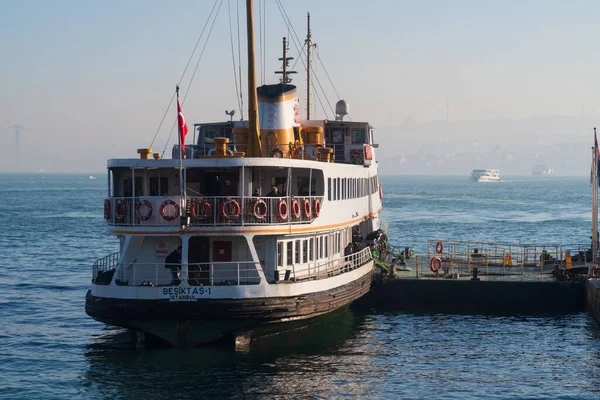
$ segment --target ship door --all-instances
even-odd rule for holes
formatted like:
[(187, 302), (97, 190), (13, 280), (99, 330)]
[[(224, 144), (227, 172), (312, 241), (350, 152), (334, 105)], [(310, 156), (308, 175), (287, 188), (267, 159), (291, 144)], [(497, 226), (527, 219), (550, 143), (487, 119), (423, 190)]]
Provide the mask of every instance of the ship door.
[(209, 278), (210, 248), (209, 237), (196, 236), (189, 239), (188, 252), (188, 267), (189, 281), (190, 285), (195, 285), (208, 284)]
[(228, 262), (232, 261), (232, 241), (213, 241), (213, 262)]

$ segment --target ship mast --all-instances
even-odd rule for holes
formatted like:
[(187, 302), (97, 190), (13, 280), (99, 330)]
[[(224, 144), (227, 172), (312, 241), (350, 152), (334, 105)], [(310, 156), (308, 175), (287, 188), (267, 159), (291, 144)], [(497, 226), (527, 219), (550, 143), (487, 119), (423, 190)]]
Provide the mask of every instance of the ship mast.
[(293, 80), (287, 76), (296, 73), (296, 71), (290, 71), (287, 69), (289, 66), (289, 60), (293, 60), (293, 57), (287, 57), (287, 53), (288, 47), (286, 37), (283, 37), (283, 57), (278, 59), (282, 62), (282, 71), (275, 71), (276, 74), (282, 74), (282, 78), (280, 78), (282, 84), (287, 84)]
[(251, 157), (262, 157), (262, 152), (260, 138), (260, 134), (258, 110), (258, 104), (256, 83), (255, 66), (254, 41), (253, 0), (246, 0), (247, 16), (247, 34), (248, 68), (248, 101), (249, 129), (247, 145), (246, 156)]
[(306, 40), (307, 50), (307, 115), (306, 119), (310, 121), (310, 71), (311, 61), (310, 57), (311, 41), (310, 18), (310, 13), (307, 13), (307, 36)]
[(597, 265), (598, 241), (598, 189), (599, 185), (598, 176), (598, 145), (596, 133), (596, 128), (594, 128), (594, 138), (595, 138), (593, 150), (592, 175), (592, 260), (594, 267)]

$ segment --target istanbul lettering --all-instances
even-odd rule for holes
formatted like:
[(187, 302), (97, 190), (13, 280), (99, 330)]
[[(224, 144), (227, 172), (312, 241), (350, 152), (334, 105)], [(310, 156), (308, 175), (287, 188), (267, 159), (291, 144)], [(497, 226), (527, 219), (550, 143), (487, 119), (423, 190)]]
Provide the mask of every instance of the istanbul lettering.
[(170, 288), (163, 288), (162, 293), (163, 297), (169, 298), (170, 301), (192, 301), (197, 299), (202, 296), (211, 295), (211, 287), (172, 287)]

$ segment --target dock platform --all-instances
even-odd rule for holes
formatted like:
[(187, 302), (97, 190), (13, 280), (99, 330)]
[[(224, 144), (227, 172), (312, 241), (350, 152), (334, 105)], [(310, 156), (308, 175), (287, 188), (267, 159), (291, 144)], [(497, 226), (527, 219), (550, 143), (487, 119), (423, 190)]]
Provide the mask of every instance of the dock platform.
[[(526, 246), (452, 241), (444, 242), (428, 243), (429, 253), (416, 255), (404, 251), (408, 256), (398, 261), (398, 254), (380, 254), (381, 258), (391, 265), (391, 269), (382, 270), (370, 293), (360, 303), (385, 311), (487, 313), (508, 315), (582, 312), (590, 308), (590, 296), (586, 291), (585, 276), (565, 273), (568, 263), (568, 271), (587, 270), (585, 252), (578, 248), (571, 249), (554, 246)], [(594, 302), (600, 322), (600, 284), (597, 284)]]

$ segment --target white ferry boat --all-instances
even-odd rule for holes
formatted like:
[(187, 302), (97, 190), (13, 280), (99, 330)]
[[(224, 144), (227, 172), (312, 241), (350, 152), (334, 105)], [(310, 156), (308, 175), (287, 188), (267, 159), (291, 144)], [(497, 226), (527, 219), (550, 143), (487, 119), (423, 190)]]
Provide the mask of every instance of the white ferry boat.
[(500, 180), (500, 171), (492, 169), (474, 169), (471, 174), (470, 179), (477, 182), (496, 182)]
[(386, 238), (381, 229), (382, 192), (378, 174), (373, 128), (368, 122), (344, 121), (349, 106), (343, 101), (336, 103), (337, 120), (300, 119), (296, 88), (286, 76), (286, 57), (284, 49), (282, 83), (260, 86), (256, 91), (254, 67), (252, 61), (253, 37), (251, 25), (248, 33), (249, 61), (249, 121), (195, 124), (196, 144), (173, 147), (173, 159), (164, 159), (150, 149), (139, 149), (140, 158), (112, 159), (107, 162), (109, 188), (103, 209), (108, 231), (119, 239), (120, 251), (106, 256), (94, 262), (91, 287), (86, 297), (86, 312), (96, 320), (158, 337), (176, 346), (193, 346), (228, 336), (250, 336), (261, 329), (284, 327), (320, 316), (346, 306), (370, 290), (374, 269), (370, 246)]
[(550, 175), (554, 172), (552, 168), (545, 165), (537, 164), (539, 165), (535, 165), (532, 169), (532, 175), (537, 175), (535, 176), (544, 175)]

